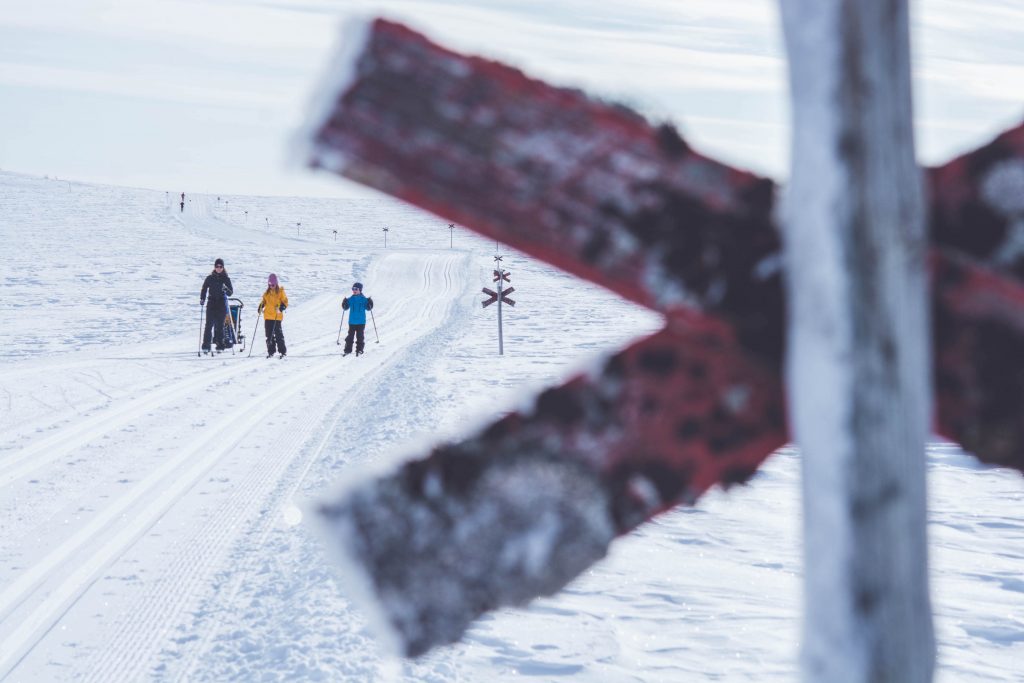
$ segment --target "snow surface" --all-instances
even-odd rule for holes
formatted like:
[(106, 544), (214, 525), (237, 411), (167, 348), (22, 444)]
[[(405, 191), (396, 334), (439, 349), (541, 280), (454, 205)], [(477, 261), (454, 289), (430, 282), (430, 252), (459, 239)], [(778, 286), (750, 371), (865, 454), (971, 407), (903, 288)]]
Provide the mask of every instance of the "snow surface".
[[(659, 327), (658, 317), (519, 254), (505, 253), (518, 305), (504, 310), (505, 356), (497, 356), (495, 311), (480, 308), (480, 287), (489, 286), (495, 245), (458, 229), (450, 249), (447, 223), (382, 198), (346, 200), (189, 195), (182, 215), (176, 190), (158, 191), (87, 185), (0, 172), (0, 229), (3, 277), (0, 392), (0, 679), (7, 681), (272, 680), (543, 681), (796, 681), (801, 609), (798, 460), (794, 450), (779, 451), (746, 487), (708, 494), (695, 509), (677, 509), (613, 545), (612, 554), (555, 597), (481, 619), (463, 643), (406, 663), (386, 659), (345, 593), (354, 589), (303, 517), (309, 503), (339, 485), (508, 411), (524, 393), (560, 380), (592, 355)], [(1024, 648), (1024, 481), (1015, 471), (982, 468), (952, 445), (934, 444), (929, 461), (933, 590), (941, 683), (1020, 680)], [(277, 272), (292, 301), (282, 326), (290, 350), (286, 360), (266, 359), (261, 338), (253, 351), (198, 359), (199, 288), (215, 257), (224, 257), (243, 308), (242, 331), (252, 337), (257, 300), (268, 272)], [(365, 357), (339, 358), (340, 299), (357, 278), (376, 302)]]

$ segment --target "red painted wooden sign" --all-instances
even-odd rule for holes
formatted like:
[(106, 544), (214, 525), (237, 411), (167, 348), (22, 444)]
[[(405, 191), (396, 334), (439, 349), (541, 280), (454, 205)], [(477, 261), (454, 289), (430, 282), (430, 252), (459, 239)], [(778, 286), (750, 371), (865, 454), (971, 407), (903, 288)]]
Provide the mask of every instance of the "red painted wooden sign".
[[(485, 287), (481, 290), (490, 297), (482, 302), (482, 306), (486, 307), (498, 301), (499, 297), (499, 293)], [(515, 287), (511, 287), (502, 291), (500, 295), (500, 298), (503, 303), (513, 306), (515, 305), (515, 301), (508, 298), (509, 294), (515, 291)]]
[[(448, 444), (320, 509), (346, 550), (364, 569), (403, 652), (414, 655), (458, 638), (470, 620), (487, 610), (553, 592), (605, 553), (608, 543), (659, 511), (696, 500), (708, 487), (743, 482), (788, 438), (781, 375), (785, 337), (782, 252), (773, 216), (775, 183), (701, 155), (668, 125), (654, 126), (629, 109), (537, 81), (508, 66), (451, 52), (401, 25), (380, 20), (368, 26), (352, 64), (338, 66), (353, 77), (327, 94), (329, 106), (311, 132), (308, 163), (370, 185), (612, 290), (665, 315), (666, 329), (612, 354), (599, 366), (538, 396), (531, 408), (511, 414), (459, 443)], [(928, 173), (931, 196), (931, 254), (936, 430), (986, 462), (1024, 468), (1024, 286), (1024, 239), (1024, 130), (1022, 126), (1006, 133), (984, 148)]]

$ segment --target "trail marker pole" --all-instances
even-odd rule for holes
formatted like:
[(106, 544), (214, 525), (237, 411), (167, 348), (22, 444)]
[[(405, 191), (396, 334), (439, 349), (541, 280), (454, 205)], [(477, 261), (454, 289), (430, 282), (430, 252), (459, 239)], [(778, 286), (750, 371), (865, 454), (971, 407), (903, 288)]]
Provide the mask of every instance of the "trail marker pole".
[(449, 223), (448, 227), (450, 232), (450, 248), (453, 248), (453, 238), (454, 224)]
[(502, 256), (496, 255), (494, 258), (497, 267), (493, 272), (493, 281), (497, 283), (497, 292), (485, 287), (481, 290), (490, 297), (482, 302), (482, 307), (486, 307), (493, 303), (497, 302), (498, 333), (499, 355), (503, 355), (503, 335), (502, 312), (502, 302), (511, 306), (515, 306), (515, 301), (507, 296), (515, 291), (514, 287), (511, 287), (507, 290), (503, 291), (503, 282), (510, 282), (508, 271), (503, 270), (499, 265), (502, 260)]
[(384, 248), (387, 248), (387, 236), (389, 231), (389, 227), (385, 227), (381, 230), (383, 230), (384, 236)]

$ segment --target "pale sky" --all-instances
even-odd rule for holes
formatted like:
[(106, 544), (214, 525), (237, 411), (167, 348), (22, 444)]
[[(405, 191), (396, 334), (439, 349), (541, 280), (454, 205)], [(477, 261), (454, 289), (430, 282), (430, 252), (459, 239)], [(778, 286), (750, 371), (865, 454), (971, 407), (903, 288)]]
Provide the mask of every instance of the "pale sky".
[[(775, 0), (639, 0), (600, 4), (587, 0), (398, 0), (379, 2), (356, 0), (0, 0), (0, 170), (166, 190), (234, 194), (339, 195), (361, 193), (353, 184), (287, 167), (288, 141), (298, 127), (346, 18), (382, 15), (401, 20), (454, 49), (500, 59), (555, 84), (577, 87), (638, 109), (655, 121), (673, 121), (696, 148), (733, 164), (784, 180), (788, 163), (788, 98), (782, 41)], [(916, 111), (919, 158), (929, 165), (970, 149), (1024, 118), (1024, 0), (920, 0), (912, 3)]]

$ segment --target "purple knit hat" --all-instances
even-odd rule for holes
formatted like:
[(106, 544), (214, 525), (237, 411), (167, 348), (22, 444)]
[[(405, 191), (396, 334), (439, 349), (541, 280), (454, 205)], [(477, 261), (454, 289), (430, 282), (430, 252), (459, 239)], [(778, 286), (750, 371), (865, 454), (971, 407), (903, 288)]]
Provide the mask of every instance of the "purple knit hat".
[(271, 273), (268, 278), (268, 286), (273, 287), (278, 287), (278, 280), (276, 274)]

